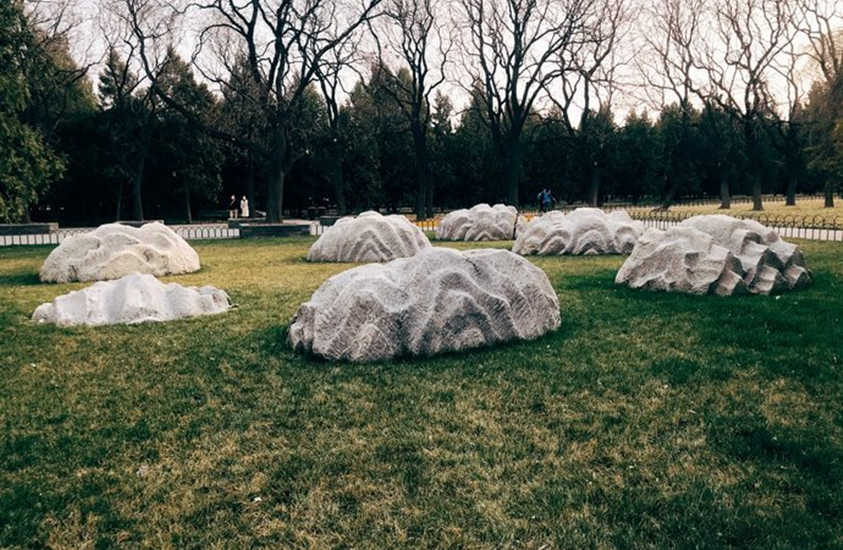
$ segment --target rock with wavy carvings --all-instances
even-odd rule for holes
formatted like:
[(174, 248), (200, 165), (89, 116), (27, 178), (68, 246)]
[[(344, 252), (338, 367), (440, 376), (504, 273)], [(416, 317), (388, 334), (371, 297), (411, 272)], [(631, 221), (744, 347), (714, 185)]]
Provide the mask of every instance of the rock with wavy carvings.
[(90, 281), (116, 279), (133, 272), (146, 273), (159, 276), (192, 272), (201, 269), (198, 254), (183, 238), (161, 223), (153, 222), (137, 228), (116, 223), (103, 225), (89, 232), (72, 236), (66, 239), (50, 253), (40, 270), (40, 279), (45, 282)]
[(776, 232), (752, 220), (742, 220), (722, 215), (695, 216), (666, 231), (650, 229), (641, 236), (632, 253), (616, 275), (616, 283), (638, 288), (702, 294), (730, 295), (739, 293), (768, 294), (807, 285), (811, 282), (811, 273), (806, 269), (800, 248), (780, 239)]
[(693, 228), (711, 235), (717, 244), (726, 248), (740, 261), (744, 273), (743, 277), (751, 293), (763, 294), (785, 290), (805, 285), (811, 282), (811, 275), (805, 266), (805, 261), (800, 247), (781, 239), (776, 231), (754, 220), (746, 219), (739, 219), (724, 215), (702, 215), (689, 218), (678, 225)]
[(533, 339), (561, 325), (558, 299), (545, 273), (521, 257), (506, 250), (475, 250), (463, 252), (445, 248), (429, 248), (410, 258), (400, 259), (384, 264), (370, 264), (349, 270), (328, 279), (296, 313), (289, 330), (289, 341), (296, 350), (311, 352), (331, 360), (372, 361), (407, 355), (429, 355), (472, 348), (517, 339)]
[(409, 221), (405, 216), (397, 215), (384, 216), (377, 212), (367, 211), (355, 217), (345, 217), (340, 219), (323, 234), (309, 249), (307, 257), (308, 261), (335, 262), (353, 262), (362, 263), (391, 261), (398, 258), (412, 256), (431, 245), (427, 237), (420, 228)]
[(637, 240), (644, 231), (643, 223), (634, 220), (624, 211), (614, 211), (608, 214), (598, 208), (578, 208), (567, 214), (557, 211), (551, 211), (532, 221), (519, 233), (512, 250), (519, 254), (555, 255), (630, 254)]
[(177, 319), (225, 312), (230, 307), (228, 295), (223, 291), (212, 286), (186, 287), (174, 283), (164, 284), (149, 274), (132, 273), (114, 281), (101, 281), (82, 289), (59, 296), (52, 301), (40, 305), (31, 317), (34, 321), (65, 326), (83, 325), (94, 326), (117, 324), (133, 324), (145, 322), (168, 321)]
[(440, 221), (436, 228), (436, 238), (441, 240), (462, 241), (484, 241), (507, 240), (514, 239), (518, 231), (523, 227), (523, 221), (515, 207), (498, 204), (491, 206), (485, 203), (475, 205), (469, 209), (461, 209), (449, 213)]

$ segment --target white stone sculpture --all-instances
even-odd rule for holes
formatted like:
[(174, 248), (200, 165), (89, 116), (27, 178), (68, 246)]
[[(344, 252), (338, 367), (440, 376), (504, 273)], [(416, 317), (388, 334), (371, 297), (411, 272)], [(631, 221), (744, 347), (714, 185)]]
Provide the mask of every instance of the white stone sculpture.
[(752, 220), (743, 220), (721, 215), (694, 216), (665, 231), (650, 229), (641, 236), (632, 253), (618, 272), (615, 281), (632, 287), (700, 294), (730, 295), (740, 293), (768, 294), (803, 286), (811, 282), (811, 274), (805, 267), (803, 255), (798, 247), (780, 239), (776, 232)]
[(440, 221), (436, 228), (436, 238), (441, 240), (464, 241), (489, 241), (514, 239), (518, 231), (523, 225), (523, 220), (515, 207), (498, 204), (491, 206), (485, 203), (475, 205), (469, 209), (461, 209), (449, 213)]
[(339, 262), (353, 262), (362, 263), (391, 261), (398, 258), (412, 256), (422, 250), (432, 246), (422, 230), (402, 215), (392, 215), (384, 216), (374, 211), (366, 211), (355, 217), (345, 217), (340, 219), (323, 234), (309, 249), (307, 257), (308, 261)]
[(146, 224), (138, 228), (115, 223), (103, 225), (92, 231), (68, 237), (50, 253), (40, 270), (40, 281), (51, 282), (90, 281), (116, 279), (133, 272), (147, 273), (157, 276), (193, 272), (200, 269), (198, 254), (183, 238), (161, 223), (156, 222)]
[(633, 220), (625, 211), (619, 210), (608, 213), (596, 208), (578, 208), (567, 214), (557, 211), (549, 212), (531, 222), (519, 233), (512, 250), (519, 254), (557, 255), (570, 254), (574, 255), (609, 254), (630, 254), (637, 240), (644, 231), (643, 223)]
[(116, 324), (132, 324), (145, 322), (166, 321), (201, 315), (222, 313), (230, 308), (228, 295), (223, 291), (212, 286), (186, 287), (174, 283), (164, 284), (149, 274), (132, 273), (114, 281), (101, 281), (82, 289), (59, 296), (52, 301), (42, 304), (35, 310), (32, 319), (38, 322), (52, 323), (61, 326), (85, 325), (94, 326)]
[(405, 355), (426, 355), (467, 349), (515, 339), (533, 339), (561, 325), (558, 299), (545, 273), (523, 258), (506, 250), (476, 250), (461, 252), (446, 248), (428, 248), (413, 257), (395, 260), (385, 264), (371, 264), (348, 270), (329, 279), (298, 310), (289, 329), (289, 341), (296, 350), (311, 352), (331, 360), (372, 361)]

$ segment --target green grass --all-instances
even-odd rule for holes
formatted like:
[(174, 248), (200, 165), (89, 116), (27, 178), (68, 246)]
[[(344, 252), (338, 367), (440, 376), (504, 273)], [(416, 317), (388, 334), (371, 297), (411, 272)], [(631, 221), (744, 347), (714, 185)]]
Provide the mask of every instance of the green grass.
[(0, 547), (305, 548), (843, 548), (843, 244), (801, 242), (816, 282), (810, 288), (776, 297), (697, 297), (632, 291), (612, 284), (622, 257), (534, 258), (559, 293), (563, 328), (538, 340), (434, 358), (361, 365), (328, 363), (292, 353), (285, 343), (286, 328), (295, 310), (328, 277), (350, 266), (304, 262), (309, 238), (196, 244), (204, 268), (195, 274), (167, 279), (186, 284), (212, 284), (227, 290), (239, 307), (221, 316), (141, 326), (61, 329), (28, 321), (36, 305), (82, 285), (41, 285), (36, 276), (48, 248), (0, 248)]

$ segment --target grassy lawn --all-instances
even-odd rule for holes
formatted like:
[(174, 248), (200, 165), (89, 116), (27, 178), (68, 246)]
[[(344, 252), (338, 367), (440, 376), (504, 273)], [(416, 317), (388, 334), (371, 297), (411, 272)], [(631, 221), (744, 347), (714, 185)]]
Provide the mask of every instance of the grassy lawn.
[(327, 277), (350, 267), (336, 264), (310, 265), (303, 260), (310, 238), (197, 243), (203, 267), (199, 273), (166, 279), (185, 284), (212, 284), (227, 290), (238, 307), (225, 315), (169, 323), (122, 327), (56, 329), (27, 321), (37, 304), (84, 285), (41, 285), (36, 275), (49, 248), (0, 248), (0, 547), (391, 548), (843, 548), (843, 244), (802, 242), (816, 281), (810, 288), (776, 297), (696, 297), (632, 291), (612, 284), (622, 257), (535, 258), (560, 295), (563, 328), (538, 340), (434, 358), (365, 365), (332, 364), (291, 353), (284, 334), (293, 313)]

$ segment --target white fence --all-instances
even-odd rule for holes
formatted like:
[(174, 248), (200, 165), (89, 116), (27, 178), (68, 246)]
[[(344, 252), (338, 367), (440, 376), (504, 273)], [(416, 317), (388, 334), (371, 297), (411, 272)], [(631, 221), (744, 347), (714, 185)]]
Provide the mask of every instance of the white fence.
[[(234, 239), (241, 237), (239, 228), (229, 228), (227, 224), (218, 223), (214, 224), (172, 225), (167, 226), (187, 240), (211, 240)], [(22, 245), (58, 245), (65, 239), (73, 235), (85, 233), (95, 229), (91, 227), (85, 228), (68, 228), (60, 229), (55, 232), (47, 234), (0, 235), (0, 247)], [(318, 221), (310, 222), (310, 235), (320, 235), (325, 230)]]
[[(65, 239), (71, 236), (88, 232), (95, 228), (64, 228), (52, 233), (46, 234), (0, 235), (0, 246), (31, 245), (58, 245)], [(230, 228), (225, 224), (199, 224), (195, 225), (176, 225), (168, 226), (186, 240), (214, 240), (239, 238), (240, 232), (238, 228)]]

